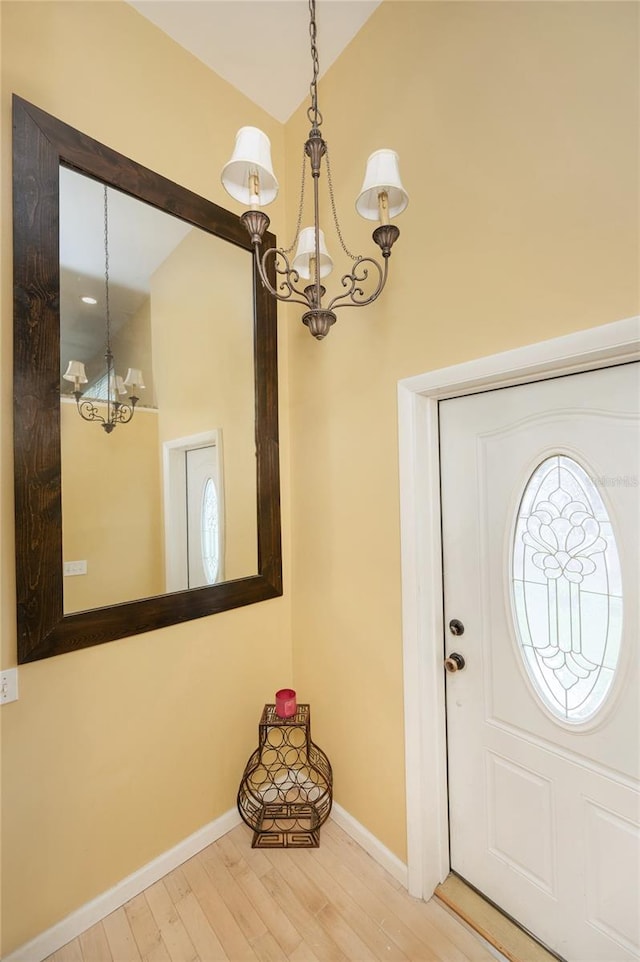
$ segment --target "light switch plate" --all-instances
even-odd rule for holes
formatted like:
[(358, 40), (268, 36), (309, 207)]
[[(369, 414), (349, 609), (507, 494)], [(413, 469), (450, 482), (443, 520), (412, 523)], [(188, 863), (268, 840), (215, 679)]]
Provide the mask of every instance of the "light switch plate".
[(18, 668), (14, 668), (4, 670), (0, 672), (0, 704), (4, 704), (18, 699)]

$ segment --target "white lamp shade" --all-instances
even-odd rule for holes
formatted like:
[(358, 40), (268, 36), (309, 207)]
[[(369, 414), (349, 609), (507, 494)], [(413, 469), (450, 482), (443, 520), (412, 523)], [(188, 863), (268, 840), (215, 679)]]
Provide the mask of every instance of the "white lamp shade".
[[(242, 127), (237, 134), (232, 158), (223, 168), (221, 177), (223, 185), (230, 195), (245, 206), (263, 206), (272, 202), (277, 195), (279, 186), (272, 167), (270, 140), (264, 132), (254, 127)], [(257, 174), (259, 182), (259, 192), (257, 200), (250, 188), (249, 177)]]
[(404, 210), (408, 203), (408, 197), (400, 179), (398, 155), (395, 151), (388, 149), (382, 149), (372, 153), (368, 159), (364, 180), (361, 191), (356, 201), (356, 211), (367, 220), (379, 220), (378, 196), (380, 192), (386, 192), (388, 196), (388, 211), (390, 217), (396, 216)]
[[(310, 260), (316, 256), (315, 239), (315, 228), (307, 227), (302, 230), (299, 237), (296, 253), (293, 260), (293, 267), (303, 279), (307, 279), (311, 277)], [(333, 268), (333, 262), (327, 250), (323, 231), (319, 229), (319, 274), (321, 278), (329, 274)]]
[(88, 380), (86, 376), (85, 367), (84, 363), (70, 359), (66, 372), (63, 374), (63, 378), (69, 381), (86, 384)]
[(115, 399), (118, 394), (122, 395), (127, 393), (126, 389), (123, 382), (122, 377), (112, 372), (109, 376), (109, 397)]
[(124, 381), (124, 385), (128, 387), (136, 387), (141, 389), (145, 388), (142, 372), (140, 369), (135, 369), (129, 368)]

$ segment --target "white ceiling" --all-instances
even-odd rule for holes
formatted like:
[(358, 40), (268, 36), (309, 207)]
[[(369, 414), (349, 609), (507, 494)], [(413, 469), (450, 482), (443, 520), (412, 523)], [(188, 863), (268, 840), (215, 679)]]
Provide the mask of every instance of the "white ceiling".
[[(299, 105), (307, 98), (312, 73), (309, 34), (309, 9), (307, 0), (129, 0), (131, 6), (279, 121), (286, 122)], [(318, 0), (316, 9), (317, 41), (321, 76), (336, 59), (382, 0)]]
[[(67, 168), (60, 167), (60, 293), (61, 343), (61, 376), (70, 358), (88, 364), (97, 356), (101, 358), (105, 348), (105, 260), (104, 237), (104, 188), (101, 183)], [(108, 226), (110, 309), (113, 335), (136, 314), (149, 294), (149, 279), (193, 227), (183, 221), (114, 189), (108, 192)], [(81, 301), (82, 296), (92, 296), (98, 303), (89, 306)], [(64, 384), (64, 393), (71, 391), (71, 385)]]

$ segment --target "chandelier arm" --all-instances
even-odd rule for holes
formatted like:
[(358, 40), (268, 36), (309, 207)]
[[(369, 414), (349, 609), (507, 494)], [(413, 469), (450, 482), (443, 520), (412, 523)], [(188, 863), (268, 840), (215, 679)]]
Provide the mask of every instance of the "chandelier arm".
[(81, 417), (87, 421), (97, 421), (105, 425), (106, 421), (105, 418), (100, 414), (98, 409), (92, 401), (88, 400), (81, 400), (82, 396), (79, 392), (74, 392), (76, 395), (76, 402), (78, 411)]
[(133, 416), (137, 399), (130, 398), (131, 404), (119, 401), (114, 401), (114, 414), (113, 419), (115, 423), (127, 423)]
[[(310, 303), (306, 295), (295, 286), (295, 282), (299, 281), (299, 273), (291, 268), (285, 252), (281, 249), (269, 248), (260, 256), (259, 245), (255, 245), (256, 260), (261, 281), (270, 294), (278, 300), (294, 304), (300, 304), (305, 307), (309, 307)], [(276, 275), (284, 278), (274, 287), (268, 279), (267, 262), (268, 256), (273, 256)], [(284, 261), (286, 268), (278, 267), (278, 256)]]
[(132, 418), (134, 414), (135, 404), (129, 405), (118, 401), (118, 406), (113, 424), (120, 423), (124, 424), (129, 422)]
[(83, 398), (81, 392), (74, 392), (78, 411), (81, 417), (86, 421), (99, 423), (109, 434), (117, 424), (126, 424), (132, 419), (138, 398), (131, 397), (131, 405), (116, 400), (110, 408), (108, 418), (102, 416), (93, 401)]
[[(330, 302), (327, 309), (334, 310), (344, 307), (361, 307), (372, 303), (378, 298), (385, 286), (388, 275), (388, 258), (384, 257), (384, 263), (382, 267), (375, 259), (368, 257), (360, 257), (354, 264), (352, 272), (343, 276), (341, 280), (342, 286), (348, 289), (344, 292), (335, 296)], [(378, 282), (374, 291), (368, 296), (360, 285), (369, 278), (369, 271), (364, 265), (366, 264), (373, 265), (378, 273)]]

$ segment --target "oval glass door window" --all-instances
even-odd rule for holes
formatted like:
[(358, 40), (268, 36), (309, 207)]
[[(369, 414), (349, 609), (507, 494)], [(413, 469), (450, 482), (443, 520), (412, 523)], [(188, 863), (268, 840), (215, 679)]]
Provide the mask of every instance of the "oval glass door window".
[(201, 531), (202, 561), (206, 579), (208, 584), (215, 584), (219, 566), (219, 542), (218, 531), (219, 527), (218, 506), (218, 497), (213, 479), (209, 477), (204, 486), (203, 493), (201, 519)]
[(579, 464), (567, 456), (553, 456), (542, 462), (533, 473), (524, 490), (517, 517), (512, 556), (512, 591), (519, 647), (529, 678), (546, 708), (565, 722), (580, 723), (592, 718), (602, 705), (611, 687), (619, 656), (622, 628), (622, 589), (619, 556), (609, 516), (595, 484)]

